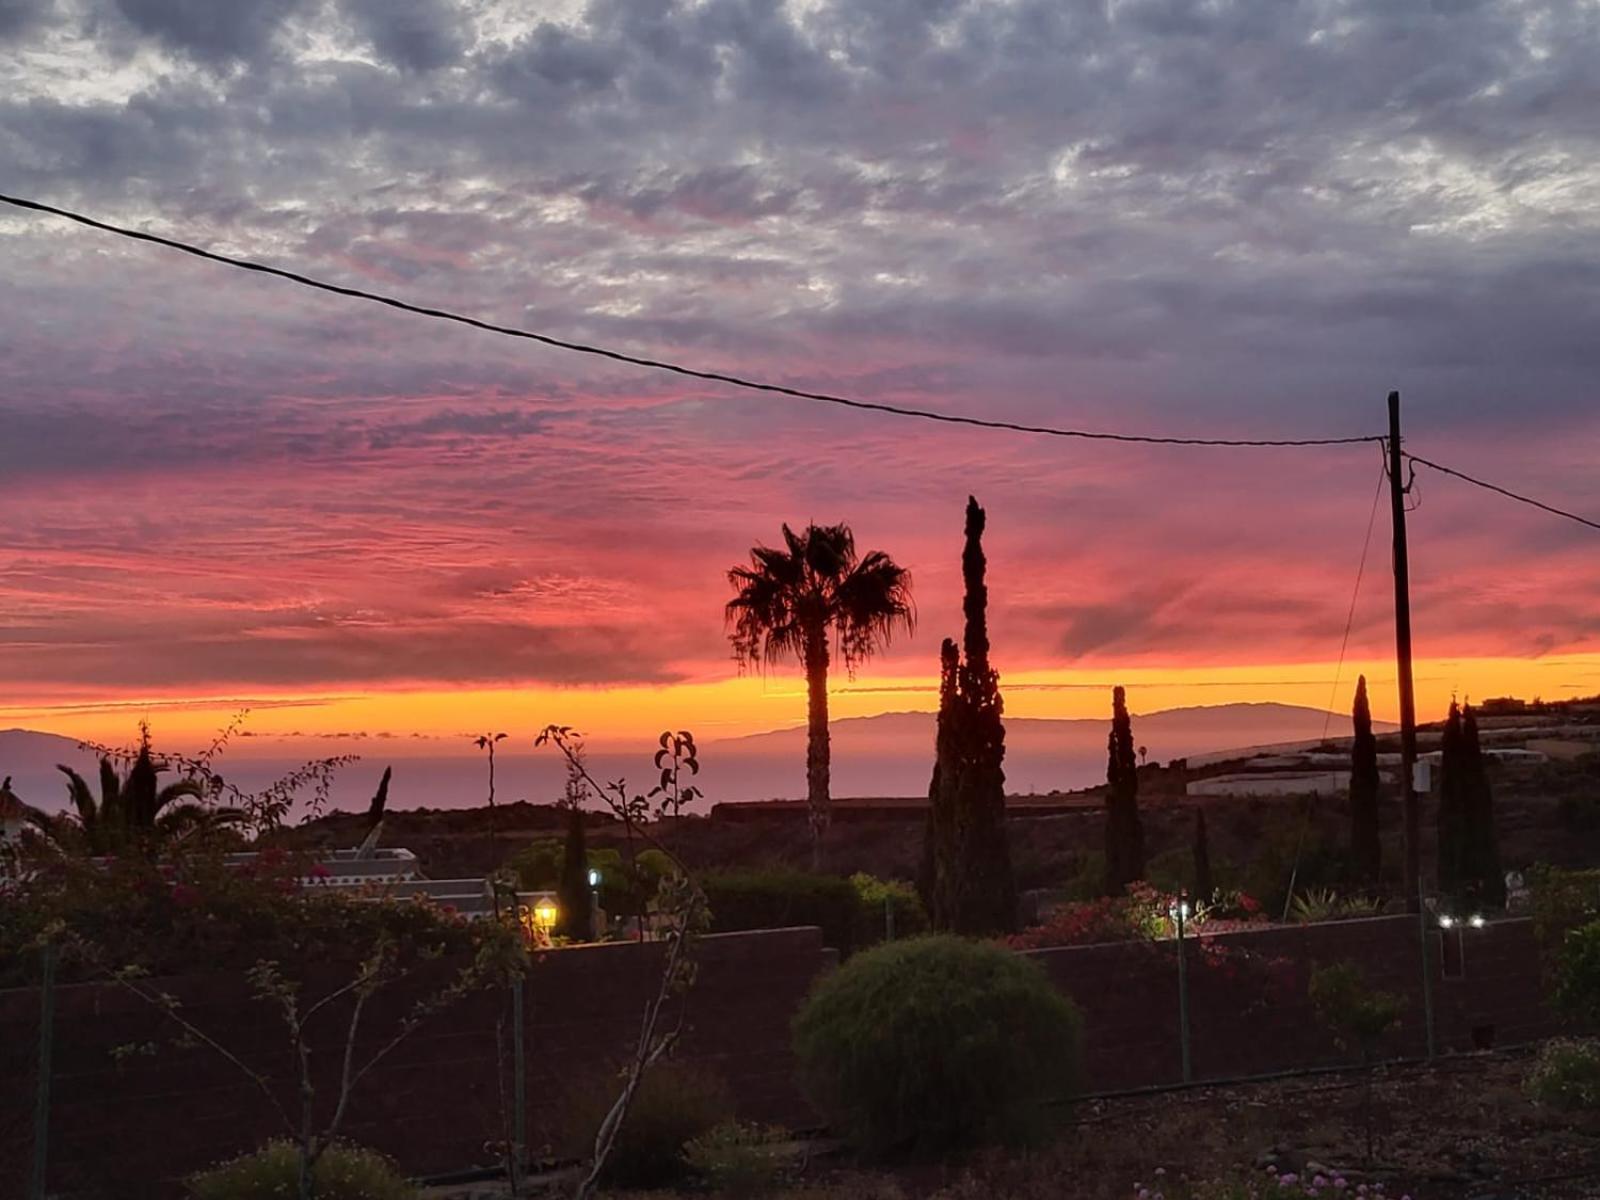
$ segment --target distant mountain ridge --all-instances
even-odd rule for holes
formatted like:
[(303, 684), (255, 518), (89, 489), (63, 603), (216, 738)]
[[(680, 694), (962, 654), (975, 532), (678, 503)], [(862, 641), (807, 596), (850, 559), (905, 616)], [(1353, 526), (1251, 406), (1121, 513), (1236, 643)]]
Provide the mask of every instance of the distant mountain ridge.
[[(1135, 743), (1146, 747), (1151, 762), (1226, 750), (1275, 744), (1349, 735), (1350, 717), (1313, 708), (1267, 702), (1177, 708), (1134, 716)], [(925, 795), (932, 766), (936, 713), (894, 712), (832, 721), (832, 792), (836, 797)], [(1007, 718), (1006, 788), (1013, 793), (1069, 790), (1104, 781), (1109, 714), (1106, 718)], [(367, 745), (361, 761), (336, 775), (332, 795), (334, 808), (364, 808), (384, 764), (395, 765), (392, 808), (453, 808), (483, 803), (484, 760), (468, 746), (456, 753), (388, 758), (379, 746)], [(700, 785), (708, 802), (804, 797), (806, 728), (801, 726), (702, 742)], [(29, 730), (0, 730), (0, 776), (12, 774), (14, 788), (24, 801), (52, 811), (61, 808), (67, 794), (57, 762), (92, 776), (96, 759), (71, 737)], [(548, 802), (560, 797), (564, 772), (558, 755), (510, 750), (497, 759), (502, 799)], [(243, 788), (258, 788), (324, 750), (287, 747), (276, 757), (223, 757), (218, 769)], [(591, 754), (590, 765), (598, 777), (648, 785), (653, 739), (645, 738), (636, 753)], [(1395, 728), (1375, 722), (1380, 732)]]
[[(1241, 702), (1222, 705), (1181, 707), (1134, 715), (1135, 736), (1149, 748), (1151, 758), (1164, 760), (1196, 753), (1321, 737), (1325, 730), (1330, 738), (1349, 736), (1349, 715), (1275, 702)], [(930, 747), (936, 721), (935, 712), (899, 711), (864, 717), (834, 719), (830, 724), (831, 737), (851, 739), (868, 734), (893, 739), (906, 736), (925, 737)], [(1072, 740), (1088, 734), (1103, 740), (1109, 730), (1109, 718), (1006, 718), (1007, 741), (1059, 734)], [(749, 747), (773, 745), (806, 737), (806, 726), (795, 726), (709, 742), (707, 748), (736, 752)], [(1384, 732), (1398, 728), (1390, 723), (1374, 721), (1375, 731)], [(1195, 739), (1224, 738), (1196, 746)]]

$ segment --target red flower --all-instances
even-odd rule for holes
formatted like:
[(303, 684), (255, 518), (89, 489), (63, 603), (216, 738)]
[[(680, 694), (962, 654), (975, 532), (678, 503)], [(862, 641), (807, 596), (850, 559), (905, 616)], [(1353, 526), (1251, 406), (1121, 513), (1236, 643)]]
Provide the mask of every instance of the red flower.
[(174, 885), (171, 893), (174, 904), (180, 907), (191, 907), (200, 901), (200, 894), (198, 890), (189, 884), (180, 882)]
[(1260, 902), (1253, 897), (1246, 893), (1241, 892), (1239, 896), (1239, 906), (1247, 913), (1253, 914), (1259, 912), (1261, 908)]
[(327, 865), (319, 862), (312, 865), (308, 872), (310, 877), (316, 879), (326, 879), (331, 876), (331, 872)]

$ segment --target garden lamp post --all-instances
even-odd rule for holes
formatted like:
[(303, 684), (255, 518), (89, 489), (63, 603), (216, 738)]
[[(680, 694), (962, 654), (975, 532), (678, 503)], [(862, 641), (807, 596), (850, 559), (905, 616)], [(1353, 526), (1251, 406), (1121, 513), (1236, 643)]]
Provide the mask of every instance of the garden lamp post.
[(602, 882), (602, 873), (598, 868), (590, 867), (587, 873), (587, 880), (591, 893), (591, 915), (590, 926), (593, 937), (597, 940), (602, 940), (605, 931), (600, 928), (600, 915), (601, 911), (599, 890)]

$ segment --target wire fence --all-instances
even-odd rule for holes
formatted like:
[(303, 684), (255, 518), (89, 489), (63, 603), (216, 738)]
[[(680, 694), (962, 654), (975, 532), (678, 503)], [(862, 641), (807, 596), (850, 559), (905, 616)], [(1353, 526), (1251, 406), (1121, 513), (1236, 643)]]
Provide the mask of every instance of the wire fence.
[[(1084, 1015), (1084, 1094), (1103, 1096), (1325, 1071), (1360, 1062), (1403, 1062), (1531, 1043), (1563, 1031), (1545, 1001), (1539, 948), (1527, 919), (1510, 918), (1442, 927), (1434, 916), (1399, 915), (1211, 934), (1202, 926), (1176, 938), (1028, 951)], [(50, 955), (41, 951), (24, 985), (0, 991), (0, 1195), (27, 1198), (172, 1196), (184, 1175), (286, 1133), (272, 1106), (244, 1070), (258, 1071), (286, 1109), (296, 1104), (294, 1063), (275, 1015), (240, 977), (213, 973), (156, 981), (180, 1002), (184, 1019), (216, 1044), (195, 1045), (160, 1007), (110, 983), (63, 982)], [(465, 997), (420, 1027), (351, 1092), (344, 1135), (390, 1154), (415, 1176), (446, 1178), (579, 1154), (570, 1117), (599, 1088), (612, 1085), (637, 1033), (638, 1014), (660, 963), (660, 945), (646, 942), (567, 949), (545, 954), (519, 989), (499, 987)], [(744, 1118), (803, 1130), (817, 1123), (794, 1083), (788, 1024), (817, 976), (838, 959), (814, 928), (710, 936), (703, 941), (681, 1053), (723, 1077)], [(1397, 1003), (1396, 1025), (1365, 1048), (1340, 1035), (1308, 996), (1312, 973), (1344, 962)], [(349, 1009), (333, 1002), (310, 1035), (318, 1068), (315, 1119), (320, 1129), (334, 1104)], [(431, 978), (406, 979), (368, 1005), (356, 1043), (359, 1059), (455, 966), (446, 960)], [(312, 974), (305, 996), (329, 994), (338, 983)]]
[(51, 1035), (53, 1023), (48, 1018), (47, 1006), (54, 997), (53, 956), (42, 951), (23, 964), (27, 984), (16, 989), (0, 992), (0, 1195), (32, 1198), (43, 1194), (43, 1165), (46, 1160), (48, 1123), (40, 1115), (48, 1112), (48, 1093), (40, 1088), (50, 1080)]

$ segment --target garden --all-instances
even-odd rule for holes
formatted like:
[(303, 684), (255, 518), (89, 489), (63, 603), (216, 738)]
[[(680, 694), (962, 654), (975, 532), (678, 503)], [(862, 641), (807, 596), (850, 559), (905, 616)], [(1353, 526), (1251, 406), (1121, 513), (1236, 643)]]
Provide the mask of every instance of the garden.
[[(1203, 807), (1185, 848), (1149, 855), (1137, 749), (1124, 689), (1113, 689), (1101, 848), (1051, 891), (1020, 894), (1005, 809), (1003, 704), (988, 653), (981, 507), (968, 501), (964, 638), (944, 641), (934, 765), (918, 860), (910, 871), (839, 871), (822, 770), (808, 811), (810, 870), (758, 861), (707, 868), (684, 853), (700, 763), (692, 733), (664, 731), (642, 788), (593, 777), (578, 732), (552, 724), (534, 739), (567, 765), (560, 837), (509, 844), (482, 882), (490, 904), (479, 919), (391, 885), (332, 887), (316, 848), (283, 835), (298, 791), (316, 817), (334, 759), (251, 796), (230, 788), (212, 766), (230, 731), (199, 759), (163, 758), (149, 744), (105, 756), (97, 789), (68, 771), (71, 813), (31, 814), (21, 846), (9, 844), (0, 921), (0, 1018), (8, 1032), (0, 1168), (28, 1182), (32, 1197), (401, 1200), (409, 1197), (656, 1194), (1269, 1200), (1346, 1194), (1388, 1200), (1591, 1193), (1600, 1171), (1600, 1044), (1577, 1036), (1600, 1028), (1600, 874), (1543, 870), (1529, 880), (1530, 919), (1509, 916), (1491, 794), (1472, 709), (1453, 707), (1443, 730), (1434, 906), (1409, 915), (1386, 876), (1377, 822), (1377, 750), (1362, 684), (1357, 690), (1346, 838), (1295, 836), (1241, 865), (1212, 855)], [(793, 626), (819, 594), (839, 602), (839, 635), (858, 657), (909, 616), (903, 573), (868, 554), (875, 583), (856, 585), (849, 531), (811, 529), (735, 571), (730, 617), (739, 654), (758, 661), (825, 635)], [(359, 856), (375, 845), (385, 820), (387, 772), (368, 813)], [(492, 820), (497, 734), (483, 734)], [(590, 811), (609, 819), (609, 845), (590, 845)], [(838, 580), (805, 582), (831, 563)]]

